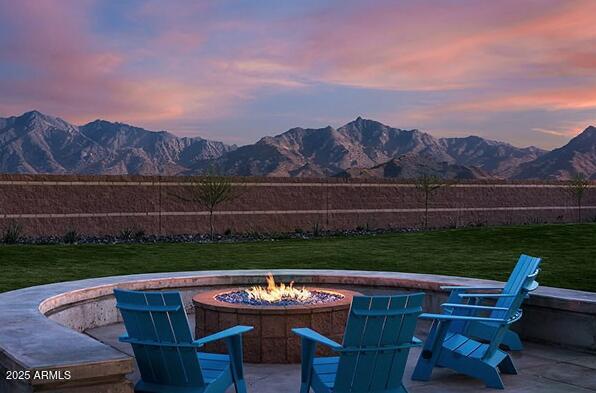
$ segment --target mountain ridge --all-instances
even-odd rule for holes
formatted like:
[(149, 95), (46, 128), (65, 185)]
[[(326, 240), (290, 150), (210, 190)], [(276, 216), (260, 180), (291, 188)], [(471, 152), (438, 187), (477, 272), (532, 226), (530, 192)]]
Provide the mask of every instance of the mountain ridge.
[[(391, 127), (376, 121), (359, 118), (336, 129), (330, 126), (316, 129), (293, 128), (281, 134), (262, 138), (254, 144), (243, 146), (213, 161), (225, 174), (272, 176), (332, 176), (352, 168), (371, 168), (403, 155), (419, 155), (437, 163), (444, 162), (450, 165), (477, 167), (483, 171), (488, 167), (492, 176), (506, 177), (519, 163), (530, 161), (547, 152), (536, 147), (518, 148), (506, 143), (488, 140), (478, 137), (454, 138), (436, 138), (425, 132), (416, 129), (408, 130)], [(475, 141), (472, 147), (470, 141)]]
[(568, 179), (578, 174), (581, 174), (592, 180), (596, 180), (596, 126), (590, 125), (584, 131), (573, 138), (565, 145), (547, 153), (535, 160), (521, 165), (515, 170), (511, 177), (514, 179)]
[(99, 174), (176, 174), (202, 160), (211, 160), (236, 147), (219, 142), (198, 138), (178, 137), (166, 131), (153, 132), (123, 123), (115, 123), (99, 119), (81, 126), (76, 126), (61, 119), (33, 110), (18, 116), (0, 118), (0, 171), (14, 173), (76, 173)]
[(224, 174), (248, 176), (315, 177), (340, 175), (349, 176), (365, 176), (410, 177), (425, 169), (440, 177), (469, 178), (535, 178), (566, 179), (579, 172), (596, 179), (596, 127), (590, 126), (564, 146), (549, 152), (534, 146), (522, 147), (473, 135), (464, 137), (438, 138), (418, 129), (400, 129), (372, 120), (360, 117), (338, 128), (331, 127), (309, 128), (295, 127), (276, 135), (263, 137), (255, 143), (242, 146), (230, 145), (197, 137), (179, 137), (167, 131), (151, 131), (124, 123), (98, 119), (78, 127), (62, 119), (33, 110), (20, 115), (0, 119), (0, 172), (21, 173), (141, 174), (186, 175), (200, 174), (213, 165)]

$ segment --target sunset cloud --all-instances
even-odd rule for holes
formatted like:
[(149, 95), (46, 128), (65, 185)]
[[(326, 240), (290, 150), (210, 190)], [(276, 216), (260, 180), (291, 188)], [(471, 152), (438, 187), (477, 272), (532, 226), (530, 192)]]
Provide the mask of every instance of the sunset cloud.
[(584, 119), (577, 121), (570, 121), (562, 122), (559, 126), (555, 127), (547, 128), (533, 128), (532, 131), (545, 134), (559, 137), (570, 138), (575, 136), (581, 133), (590, 123), (594, 119)]
[(476, 3), (474, 7), (461, 3), (435, 2), (402, 3), (398, 2), (377, 3), (377, 7), (360, 6), (345, 13), (331, 13), (322, 21), (316, 18), (309, 42), (298, 55), (311, 60), (312, 68), (321, 67), (320, 78), (329, 82), (372, 88), (407, 90), (459, 89), (469, 87), (493, 87), (496, 81), (503, 82), (514, 79), (537, 80), (544, 77), (574, 77), (594, 70), (594, 49), (596, 42), (596, 26), (591, 19), (596, 13), (596, 3), (588, 1), (546, 2), (526, 2), (524, 12), (512, 13), (512, 9), (523, 4), (503, 1), (491, 3)]
[(487, 112), (518, 111), (535, 110), (537, 109), (551, 111), (573, 110), (596, 109), (596, 84), (592, 86), (552, 89), (542, 89), (518, 93), (500, 94), (496, 94), (487, 98), (480, 98), (434, 106), (420, 111), (415, 111), (415, 116), (419, 119), (438, 116), (446, 113)]
[[(250, 142), (260, 133), (275, 132), (323, 118), (333, 119), (368, 114), (397, 122), (394, 126), (433, 127), (432, 133), (477, 130), (481, 119), (487, 133), (497, 113), (517, 114), (517, 126), (529, 139), (538, 135), (566, 136), (562, 127), (596, 119), (596, 3), (589, 0), (539, 0), (486, 2), (404, 1), (355, 1), (280, 3), (275, 6), (252, 2), (180, 1), (173, 7), (162, 1), (25, 0), (19, 1), (0, 0), (0, 117), (35, 108), (79, 122), (102, 118), (230, 140)], [(549, 111), (548, 123), (535, 112)], [(357, 98), (358, 107), (346, 99), (348, 95)]]
[[(92, 7), (93, 2), (61, 2), (65, 7), (58, 7), (56, 2), (46, 1), (12, 3), (9, 13), (1, 13), (7, 17), (1, 19), (5, 28), (16, 32), (1, 41), (2, 51), (7, 57), (2, 59), (2, 64), (14, 65), (28, 74), (23, 78), (0, 78), (0, 85), (4, 93), (0, 99), (0, 105), (10, 104), (10, 100), (21, 100), (27, 108), (38, 108), (50, 111), (76, 121), (84, 121), (98, 117), (112, 117), (132, 119), (146, 119), (173, 118), (184, 113), (186, 100), (194, 96), (184, 84), (162, 77), (147, 78), (122, 71), (131, 60), (127, 53), (116, 51), (101, 43), (86, 30), (84, 21)], [(23, 29), (19, 26), (35, 26), (35, 29)]]

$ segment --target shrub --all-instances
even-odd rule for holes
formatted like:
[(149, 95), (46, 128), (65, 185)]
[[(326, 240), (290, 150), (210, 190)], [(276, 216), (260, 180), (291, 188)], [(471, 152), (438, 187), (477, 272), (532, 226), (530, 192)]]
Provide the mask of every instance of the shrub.
[(303, 234), (304, 232), (305, 231), (301, 228), (295, 228), (294, 231), (296, 234)]
[(141, 240), (145, 235), (145, 231), (141, 228), (131, 227), (129, 228), (125, 228), (120, 231), (117, 237), (123, 240)]
[(189, 202), (194, 202), (208, 211), (209, 215), (210, 239), (214, 240), (215, 234), (214, 213), (220, 205), (234, 200), (242, 194), (241, 189), (236, 186), (229, 177), (221, 175), (215, 167), (211, 167), (199, 178), (189, 178), (187, 188), (189, 192), (187, 196), (174, 195), (179, 199)]
[(7, 244), (13, 244), (17, 243), (20, 238), (22, 234), (22, 227), (19, 223), (15, 222), (10, 222), (3, 232), (2, 237), (2, 241)]
[(228, 228), (224, 231), (224, 235), (227, 236), (231, 236), (232, 234), (232, 230), (229, 228)]
[(424, 217), (423, 221), (424, 225), (424, 229), (428, 229), (429, 207), (430, 200), (433, 194), (442, 187), (449, 185), (444, 180), (434, 175), (430, 175), (426, 173), (422, 173), (421, 176), (416, 179), (415, 184), (416, 189), (422, 194), (424, 201)]
[(258, 239), (263, 237), (257, 230), (253, 229), (250, 230), (246, 232), (246, 234), (247, 237), (253, 239)]
[(313, 223), (313, 231), (312, 229), (313, 236), (318, 237), (320, 234), (320, 225), (319, 223), (315, 223), (314, 225)]
[(128, 227), (130, 228), (125, 228), (121, 230), (117, 236), (119, 239), (124, 240), (133, 240), (138, 241), (142, 240), (145, 236), (145, 232), (142, 228), (134, 227)]
[(73, 230), (69, 230), (64, 234), (63, 238), (63, 242), (67, 244), (73, 244), (79, 241), (80, 237), (80, 236), (76, 230), (72, 229)]
[(575, 200), (577, 206), (577, 210), (578, 222), (581, 223), (582, 221), (582, 210), (583, 200), (588, 190), (590, 185), (590, 181), (586, 178), (584, 174), (578, 172), (569, 182), (568, 187), (568, 191)]
[(137, 229), (136, 231), (135, 229), (134, 236), (135, 240), (139, 241), (143, 239), (145, 236), (145, 231), (142, 229)]
[(119, 232), (118, 237), (119, 238), (123, 240), (130, 240), (132, 239), (135, 232), (136, 231), (132, 228), (124, 228)]

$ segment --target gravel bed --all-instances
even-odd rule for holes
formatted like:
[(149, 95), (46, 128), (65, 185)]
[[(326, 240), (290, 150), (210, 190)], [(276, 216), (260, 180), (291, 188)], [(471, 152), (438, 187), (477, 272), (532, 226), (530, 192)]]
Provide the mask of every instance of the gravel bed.
[(212, 240), (208, 234), (151, 235), (145, 235), (140, 233), (128, 235), (89, 236), (72, 232), (62, 236), (43, 236), (39, 237), (21, 236), (13, 244), (44, 245), (53, 244), (142, 244), (165, 243), (229, 243), (259, 241), (273, 241), (289, 239), (308, 239), (343, 236), (367, 236), (390, 233), (416, 232), (422, 230), (415, 228), (401, 228), (399, 229), (379, 229), (371, 230), (361, 229), (332, 231), (306, 232), (298, 231), (287, 233), (243, 233), (222, 235), (217, 233)]
[(301, 301), (294, 299), (285, 298), (278, 302), (261, 301), (250, 298), (247, 292), (243, 291), (238, 291), (223, 293), (216, 296), (215, 299), (223, 302), (237, 304), (244, 304), (258, 306), (281, 306), (304, 305), (320, 304), (338, 301), (344, 297), (339, 294), (330, 292), (313, 290), (315, 291), (311, 291), (311, 297), (305, 301)]

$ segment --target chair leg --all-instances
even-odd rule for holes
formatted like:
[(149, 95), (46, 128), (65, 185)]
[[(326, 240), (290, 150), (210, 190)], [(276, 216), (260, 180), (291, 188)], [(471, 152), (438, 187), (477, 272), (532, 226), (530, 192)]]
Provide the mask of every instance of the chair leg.
[(501, 362), (498, 366), (499, 370), (503, 373), (506, 374), (510, 374), (514, 375), (518, 374), (517, 370), (510, 356), (508, 354)]
[(485, 383), (488, 388), (499, 389), (504, 389), (504, 385), (500, 376), (498, 369), (490, 367), (486, 367), (483, 373), (484, 374), (481, 378)]
[(412, 380), (422, 381), (426, 381), (430, 380), (434, 364), (428, 359), (424, 359), (422, 354), (421, 354), (416, 365), (413, 373), (411, 377)]
[(246, 384), (244, 379), (243, 366), (242, 338), (240, 335), (236, 335), (226, 339), (226, 343), (228, 347), (228, 351), (230, 355), (230, 364), (233, 381), (235, 387), (236, 393), (247, 393)]
[(520, 351), (523, 349), (523, 345), (517, 333), (510, 330), (508, 330), (505, 334), (504, 336), (501, 344), (505, 346), (510, 350), (515, 351)]
[(301, 342), (301, 380), (300, 393), (309, 393), (311, 385), (312, 377), (312, 366), (316, 347), (316, 343), (312, 341), (302, 337)]
[(246, 388), (246, 381), (245, 383), (243, 379), (235, 382), (234, 383), (234, 388), (236, 391), (236, 393), (247, 393)]
[[(487, 387), (497, 389), (505, 389), (498, 368), (478, 358), (472, 358), (459, 355), (447, 349), (441, 357), (440, 361), (444, 366), (464, 375), (483, 381)], [(505, 368), (508, 365), (504, 365)]]
[(433, 368), (435, 367), (442, 349), (442, 345), (446, 334), (450, 324), (434, 321), (423, 347), (411, 378), (413, 380), (424, 381), (428, 381), (431, 376)]
[(500, 376), (499, 369), (476, 359), (463, 358), (459, 359), (456, 357), (451, 356), (450, 359), (451, 364), (450, 368), (461, 373), (480, 380), (485, 383), (486, 387), (496, 389), (504, 389), (504, 385)]

